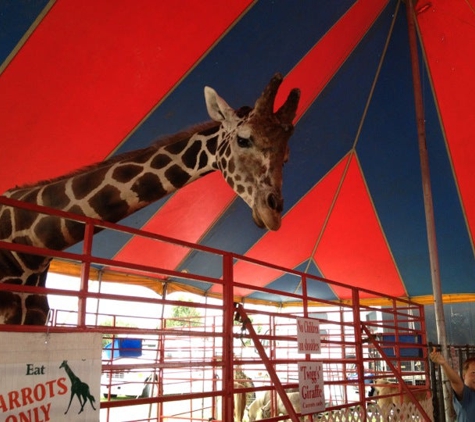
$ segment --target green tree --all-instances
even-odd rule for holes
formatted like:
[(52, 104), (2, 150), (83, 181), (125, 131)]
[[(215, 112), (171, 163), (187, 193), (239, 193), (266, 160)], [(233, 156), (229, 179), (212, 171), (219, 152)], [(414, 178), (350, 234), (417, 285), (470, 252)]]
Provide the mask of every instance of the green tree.
[(172, 306), (172, 314), (171, 318), (166, 321), (166, 327), (187, 326), (189, 327), (198, 326), (201, 324), (201, 315), (198, 309), (194, 307), (186, 306), (182, 305)]

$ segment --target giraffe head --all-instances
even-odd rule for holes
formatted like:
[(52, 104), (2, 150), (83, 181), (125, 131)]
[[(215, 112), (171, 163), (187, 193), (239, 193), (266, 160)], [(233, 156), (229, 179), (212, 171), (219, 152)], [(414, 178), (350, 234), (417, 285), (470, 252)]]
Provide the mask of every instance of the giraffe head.
[(293, 124), (300, 96), (300, 90), (295, 88), (290, 92), (287, 99), (277, 112), (274, 112), (274, 101), (279, 87), (283, 79), (280, 74), (276, 74), (256, 102), (254, 108), (243, 108), (237, 111), (233, 109), (211, 88), (205, 86), (205, 96), (208, 112), (212, 119), (221, 123), (221, 135), (218, 141), (216, 163), (227, 182), (234, 190), (249, 206), (252, 210), (253, 219), (257, 226), (275, 230), (279, 229), (281, 224), (281, 214), (283, 209), (282, 182), (283, 165), (287, 161), (289, 153), (288, 141), (294, 130)]

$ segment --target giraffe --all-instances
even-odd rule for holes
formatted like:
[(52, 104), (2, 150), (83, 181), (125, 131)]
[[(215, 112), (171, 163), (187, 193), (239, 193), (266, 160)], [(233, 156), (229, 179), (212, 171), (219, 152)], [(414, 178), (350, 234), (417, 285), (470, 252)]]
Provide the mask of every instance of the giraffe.
[[(244, 416), (244, 412), (248, 406), (250, 404), (254, 401), (255, 397), (255, 392), (251, 391), (250, 392), (242, 393), (238, 392), (234, 394), (234, 419), (238, 422), (242, 422)], [(236, 365), (234, 372), (234, 388), (255, 388), (254, 384), (251, 378), (246, 375), (242, 369), (241, 365)]]
[[(11, 189), (4, 193), (6, 197), (61, 210), (114, 223), (157, 200), (214, 171), (220, 171), (227, 182), (252, 210), (252, 218), (257, 226), (271, 230), (279, 230), (283, 208), (282, 187), (282, 167), (289, 157), (288, 141), (293, 132), (293, 124), (300, 96), (299, 88), (292, 89), (283, 105), (274, 113), (274, 101), (283, 79), (282, 75), (276, 73), (255, 103), (254, 108), (243, 107), (235, 111), (210, 87), (203, 88), (208, 113), (212, 120), (158, 141), (149, 147), (115, 156), (58, 178)], [(78, 223), (9, 206), (0, 206), (0, 240), (56, 250), (62, 250), (82, 240), (84, 236), (84, 226)], [(0, 249), (0, 283), (44, 287), (51, 258)], [(27, 293), (15, 293), (0, 289), (0, 324), (45, 325), (49, 309), (46, 295)]]
[(59, 368), (64, 368), (71, 382), (71, 391), (70, 400), (65, 414), (67, 414), (69, 410), (72, 401), (75, 395), (78, 397), (79, 402), (81, 406), (80, 410), (77, 414), (81, 414), (88, 399), (94, 411), (96, 409), (94, 406), (95, 398), (90, 394), (89, 385), (81, 381), (79, 377), (77, 377), (71, 369), (66, 359), (61, 364)]

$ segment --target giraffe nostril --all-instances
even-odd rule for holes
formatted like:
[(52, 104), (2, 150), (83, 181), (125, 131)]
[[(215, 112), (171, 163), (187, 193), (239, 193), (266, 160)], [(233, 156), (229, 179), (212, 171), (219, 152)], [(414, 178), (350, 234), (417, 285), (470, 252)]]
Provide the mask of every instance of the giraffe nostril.
[(281, 212), (283, 209), (283, 201), (281, 198), (277, 198), (274, 194), (269, 194), (267, 198), (267, 201), (269, 208), (278, 212)]

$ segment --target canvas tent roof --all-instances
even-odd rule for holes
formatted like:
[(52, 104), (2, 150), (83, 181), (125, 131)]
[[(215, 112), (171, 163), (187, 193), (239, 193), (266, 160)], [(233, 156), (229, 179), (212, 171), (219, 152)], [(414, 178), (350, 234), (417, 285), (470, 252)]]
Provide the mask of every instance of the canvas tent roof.
[[(124, 220), (123, 224), (241, 254), (290, 268), (393, 295), (431, 301), (432, 290), (422, 190), (405, 3), (391, 0), (316, 2), (312, 0), (287, 1), (200, 1), (82, 2), (8, 0), (0, 3), (0, 64), (1, 192), (16, 185), (54, 177), (115, 154), (145, 146), (161, 135), (171, 133), (207, 119), (202, 86), (210, 85), (233, 106), (251, 105), (276, 70), (286, 75), (278, 101), (295, 85), (303, 91), (291, 144), (291, 158), (284, 171), (285, 208), (282, 228), (277, 232), (262, 231), (253, 224), (248, 207), (236, 196), (216, 172)], [(419, 37), (425, 114), (442, 288), (446, 300), (472, 300), (475, 293), (475, 267), (473, 237), (475, 226), (475, 200), (473, 195), (475, 155), (474, 65), (475, 27), (474, 5), (464, 0), (420, 0), (414, 3)], [(217, 267), (196, 255), (165, 254), (158, 249), (151, 250), (135, 237), (112, 238), (100, 233), (97, 242), (106, 257), (156, 263), (161, 260), (178, 270), (200, 271), (204, 266), (216, 276)], [(256, 273), (249, 275), (249, 284), (287, 288), (286, 279), (270, 279)], [(321, 298), (340, 298), (340, 292), (322, 287)]]

